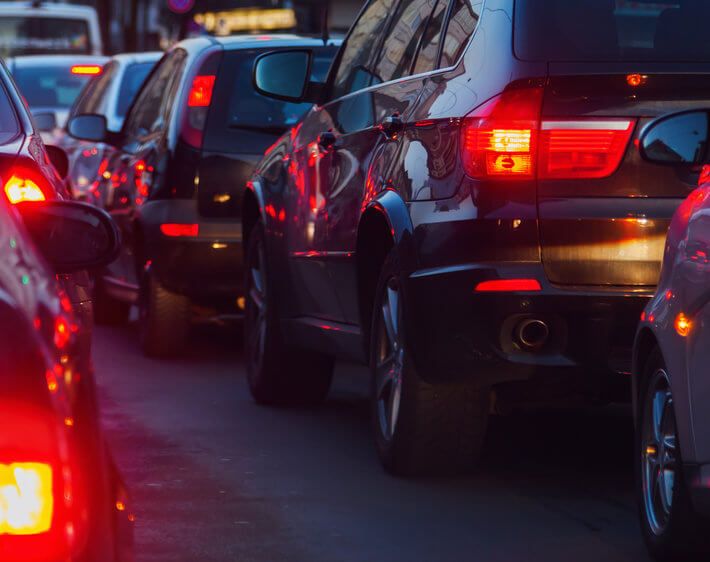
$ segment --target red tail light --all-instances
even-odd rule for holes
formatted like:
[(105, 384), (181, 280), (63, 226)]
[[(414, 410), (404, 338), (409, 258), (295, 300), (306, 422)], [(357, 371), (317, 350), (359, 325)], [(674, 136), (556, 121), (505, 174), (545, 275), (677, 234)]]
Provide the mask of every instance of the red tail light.
[(500, 280), (493, 280), (481, 282), (476, 286), (475, 291), (478, 292), (538, 292), (542, 290), (539, 280), (533, 279), (502, 279)]
[(46, 463), (40, 463), (20, 462), (22, 463), (0, 464), (0, 535), (16, 535), (21, 536), (42, 534), (48, 532), (51, 527), (54, 508), (53, 477), (52, 467)]
[(189, 94), (188, 101), (188, 107), (209, 107), (211, 103), (216, 76), (214, 75), (201, 75), (194, 78)]
[(170, 237), (197, 237), (199, 234), (199, 224), (169, 224), (162, 224), (160, 228), (163, 235)]
[(6, 196), (11, 204), (17, 204), (23, 202), (29, 202), (44, 201), (46, 198), (42, 190), (39, 185), (40, 181), (30, 177), (22, 172), (17, 172), (12, 174), (5, 184), (4, 189)]
[(101, 65), (75, 65), (71, 67), (71, 73), (75, 75), (82, 75), (95, 76), (101, 74), (103, 69)]
[(464, 120), (462, 136), (462, 157), (465, 170), (469, 176), (478, 179), (573, 179), (606, 177), (614, 173), (621, 162), (634, 129), (635, 120), (624, 119), (542, 120), (541, 116), (544, 88), (536, 87), (508, 91), (494, 98), (476, 110)]

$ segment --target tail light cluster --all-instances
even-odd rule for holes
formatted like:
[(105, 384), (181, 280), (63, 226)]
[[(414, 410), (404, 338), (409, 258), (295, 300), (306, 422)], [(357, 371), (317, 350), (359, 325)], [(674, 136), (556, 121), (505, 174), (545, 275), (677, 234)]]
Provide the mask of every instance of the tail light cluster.
[(191, 77), (190, 86), (187, 96), (181, 134), (182, 140), (192, 147), (198, 149), (202, 147), (204, 132), (213, 96), (221, 56), (220, 52), (212, 52), (199, 64), (197, 73)]
[(12, 171), (10, 176), (4, 184), (4, 191), (7, 198), (11, 204), (17, 204), (23, 202), (31, 202), (44, 201), (46, 198), (45, 192), (48, 188), (46, 186), (46, 181), (40, 174), (28, 169), (17, 169)]
[(635, 119), (560, 119), (548, 120), (541, 117), (544, 88), (537, 87), (507, 91), (482, 105), (464, 120), (462, 132), (462, 156), (466, 174), (477, 179), (587, 179), (607, 177), (617, 169), (624, 155), (635, 126)]

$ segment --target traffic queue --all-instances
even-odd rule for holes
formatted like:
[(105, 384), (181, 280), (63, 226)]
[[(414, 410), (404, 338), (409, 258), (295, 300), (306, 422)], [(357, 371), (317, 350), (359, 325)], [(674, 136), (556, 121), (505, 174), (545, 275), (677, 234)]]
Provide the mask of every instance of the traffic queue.
[[(92, 323), (126, 324), (137, 309), (136, 338), (144, 354), (159, 358), (179, 356), (189, 344), (191, 325), (242, 321), (249, 389), (256, 403), (272, 407), (317, 405), (327, 398), (337, 360), (369, 365), (371, 436), (384, 469), (399, 477), (468, 472), (478, 467), (490, 418), (514, 409), (631, 403), (636, 430), (634, 452), (639, 519), (648, 550), (656, 560), (673, 561), (710, 553), (707, 536), (710, 507), (710, 418), (704, 406), (710, 387), (705, 379), (710, 295), (710, 51), (701, 25), (709, 10), (702, 0), (655, 4), (591, 0), (369, 0), (344, 40), (284, 34), (190, 38), (166, 51), (85, 58), (32, 55), (10, 57), (0, 73), (0, 174), (5, 184), (0, 223), (7, 249), (0, 271), (2, 358), (10, 367), (6, 409), (28, 433), (17, 440), (0, 432), (0, 559), (130, 560), (130, 508), (124, 487), (101, 438), (89, 354)], [(15, 379), (18, 372), (35, 374), (33, 381)]]

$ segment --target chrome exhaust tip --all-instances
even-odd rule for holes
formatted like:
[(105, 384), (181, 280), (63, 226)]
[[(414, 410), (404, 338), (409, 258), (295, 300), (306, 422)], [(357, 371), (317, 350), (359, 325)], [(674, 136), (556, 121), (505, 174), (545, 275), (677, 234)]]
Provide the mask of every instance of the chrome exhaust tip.
[(521, 348), (527, 351), (536, 351), (541, 349), (547, 343), (550, 333), (547, 323), (539, 319), (529, 318), (520, 322), (515, 330), (516, 339)]

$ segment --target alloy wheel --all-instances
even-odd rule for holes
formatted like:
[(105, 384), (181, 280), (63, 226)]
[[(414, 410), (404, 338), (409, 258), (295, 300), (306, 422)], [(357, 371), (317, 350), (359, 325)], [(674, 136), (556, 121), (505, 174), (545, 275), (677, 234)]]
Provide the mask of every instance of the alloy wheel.
[(645, 408), (641, 442), (643, 493), (645, 512), (649, 527), (656, 536), (662, 535), (667, 529), (670, 522), (676, 481), (677, 462), (678, 456), (677, 431), (669, 380), (666, 371), (660, 368), (653, 377)]
[(380, 317), (378, 327), (376, 355), (375, 386), (375, 398), (377, 402), (377, 416), (381, 434), (386, 441), (390, 441), (394, 435), (399, 416), (402, 390), (402, 379), (404, 364), (404, 351), (401, 321), (401, 303), (399, 287), (394, 277), (387, 284), (379, 312)]

